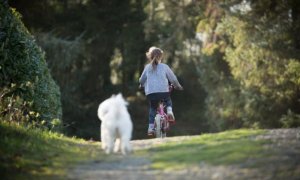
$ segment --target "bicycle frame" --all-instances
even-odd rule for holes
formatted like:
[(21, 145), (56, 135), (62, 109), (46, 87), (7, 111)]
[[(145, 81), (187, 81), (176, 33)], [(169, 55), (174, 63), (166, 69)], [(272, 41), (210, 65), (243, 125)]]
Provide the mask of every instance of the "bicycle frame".
[(166, 113), (165, 112), (165, 106), (163, 102), (161, 101), (158, 106), (157, 111), (157, 113), (155, 117), (155, 132), (156, 138), (162, 138), (166, 137), (166, 132), (169, 130), (170, 126), (168, 119), (168, 117)]

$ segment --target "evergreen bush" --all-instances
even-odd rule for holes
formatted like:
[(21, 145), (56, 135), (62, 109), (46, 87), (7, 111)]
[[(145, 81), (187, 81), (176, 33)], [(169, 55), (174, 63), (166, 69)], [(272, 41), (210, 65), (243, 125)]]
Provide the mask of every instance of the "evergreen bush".
[(42, 124), (48, 127), (53, 127), (53, 122), (57, 124), (57, 119), (61, 119), (62, 114), (60, 96), (60, 89), (54, 81), (51, 76), (45, 60), (44, 53), (36, 43), (34, 37), (29, 32), (22, 22), (20, 14), (13, 9), (9, 7), (5, 2), (0, 5), (0, 87), (1, 96), (0, 103), (0, 114), (5, 120), (22, 121), (29, 121)]

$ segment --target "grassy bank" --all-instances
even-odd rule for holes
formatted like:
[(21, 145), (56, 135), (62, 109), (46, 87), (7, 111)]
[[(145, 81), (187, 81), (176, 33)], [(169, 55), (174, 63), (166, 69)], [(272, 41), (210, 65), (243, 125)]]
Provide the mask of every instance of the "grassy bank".
[[(139, 171), (140, 175), (146, 172), (151, 173), (153, 169), (163, 172), (168, 172), (174, 170), (186, 169), (198, 167), (197, 171), (204, 167), (206, 167), (206, 176), (211, 177), (210, 167), (227, 167), (222, 171), (233, 170), (229, 167), (238, 167), (227, 177), (236, 177), (235, 173), (240, 172), (243, 176), (239, 179), (247, 179), (247, 177), (270, 177), (270, 179), (286, 179), (299, 177), (299, 145), (295, 138), (295, 131), (286, 131), (282, 130), (272, 134), (277, 139), (273, 141), (269, 139), (263, 138), (256, 139), (257, 135), (270, 134), (269, 130), (252, 130), (248, 129), (232, 130), (219, 133), (209, 134), (188, 137), (173, 137), (166, 140), (168, 141), (155, 140), (137, 141), (139, 146), (145, 147), (147, 149), (136, 150), (132, 155), (125, 157), (118, 155), (114, 155), (106, 156), (100, 148), (100, 144), (95, 142), (91, 142), (75, 138), (68, 138), (61, 134), (30, 128), (0, 122), (0, 179), (66, 179), (69, 170), (85, 162), (91, 162), (87, 164), (92, 170), (93, 174), (88, 174), (90, 171), (83, 169), (75, 174), (75, 177), (93, 177), (94, 172), (94, 179), (99, 179), (95, 172), (99, 172), (106, 177), (105, 171), (109, 171), (110, 176), (113, 171), (121, 173), (131, 173), (135, 174), (135, 171), (128, 172), (127, 166), (136, 168), (136, 164), (146, 159), (147, 170)], [(101, 169), (104, 167), (110, 167), (109, 170)], [(81, 176), (79, 175), (82, 173), (88, 173)]]
[(85, 141), (81, 139), (65, 137), (61, 134), (29, 128), (25, 128), (17, 125), (0, 122), (0, 159), (1, 157), (0, 170), (1, 178), (8, 179), (64, 179), (65, 176), (68, 169), (82, 161), (93, 160), (97, 160), (102, 156), (102, 152), (100, 149), (99, 143)]
[(263, 145), (265, 142), (265, 140), (251, 140), (251, 137), (264, 133), (264, 130), (248, 130), (245, 129), (241, 130), (235, 130), (212, 134), (205, 134), (198, 136), (194, 136), (187, 140), (180, 142), (173, 142), (164, 144), (157, 147), (153, 147), (145, 152), (151, 154), (152, 163), (152, 167), (156, 169), (179, 169), (195, 165), (198, 165), (202, 163), (214, 165), (228, 165), (243, 162), (248, 159), (255, 158), (265, 157), (266, 155), (263, 150)]

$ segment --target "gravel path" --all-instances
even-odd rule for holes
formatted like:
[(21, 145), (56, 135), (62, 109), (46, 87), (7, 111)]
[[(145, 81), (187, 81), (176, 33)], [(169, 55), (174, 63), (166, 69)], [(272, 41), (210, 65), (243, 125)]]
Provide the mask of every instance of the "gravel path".
[[(262, 179), (270, 180), (277, 179), (300, 179), (300, 129), (277, 129), (273, 130), (269, 130), (266, 134), (253, 137), (253, 140), (260, 139), (267, 139), (272, 142), (265, 146), (266, 150), (270, 150), (275, 151), (277, 155), (253, 161), (250, 160), (239, 165), (221, 166), (213, 166), (203, 163), (186, 169), (173, 171), (159, 170), (155, 170), (150, 167), (151, 162), (146, 157), (136, 156), (134, 153), (128, 156), (113, 155), (107, 160), (91, 162), (78, 166), (69, 173), (68, 179), (77, 180), (81, 179), (88, 180), (95, 180), (99, 179), (108, 180), (116, 180), (120, 179), (125, 180), (149, 180), (153, 179), (158, 180), (162, 179), (166, 180), (199, 179)], [(180, 142), (192, 137), (190, 136), (182, 136), (178, 137), (173, 137), (162, 139), (158, 139), (138, 140), (132, 141), (134, 150), (145, 149), (149, 148), (155, 145), (171, 141)], [(248, 168), (253, 164), (259, 164), (261, 168)]]

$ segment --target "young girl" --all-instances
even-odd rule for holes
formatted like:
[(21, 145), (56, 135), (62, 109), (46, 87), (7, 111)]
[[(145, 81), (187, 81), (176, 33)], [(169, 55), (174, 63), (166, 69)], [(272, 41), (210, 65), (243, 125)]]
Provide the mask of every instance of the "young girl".
[(170, 97), (169, 88), (169, 83), (171, 83), (176, 89), (183, 90), (182, 86), (181, 86), (172, 70), (171, 70), (167, 64), (161, 63), (163, 56), (163, 51), (156, 47), (151, 47), (146, 54), (146, 56), (150, 63), (146, 65), (142, 74), (139, 79), (140, 85), (145, 88), (145, 93), (149, 102), (149, 120), (148, 135), (154, 135), (154, 120), (156, 113), (157, 106), (159, 101), (162, 100), (164, 101), (167, 107), (167, 113), (171, 121), (175, 121), (174, 115), (172, 111), (172, 102)]

